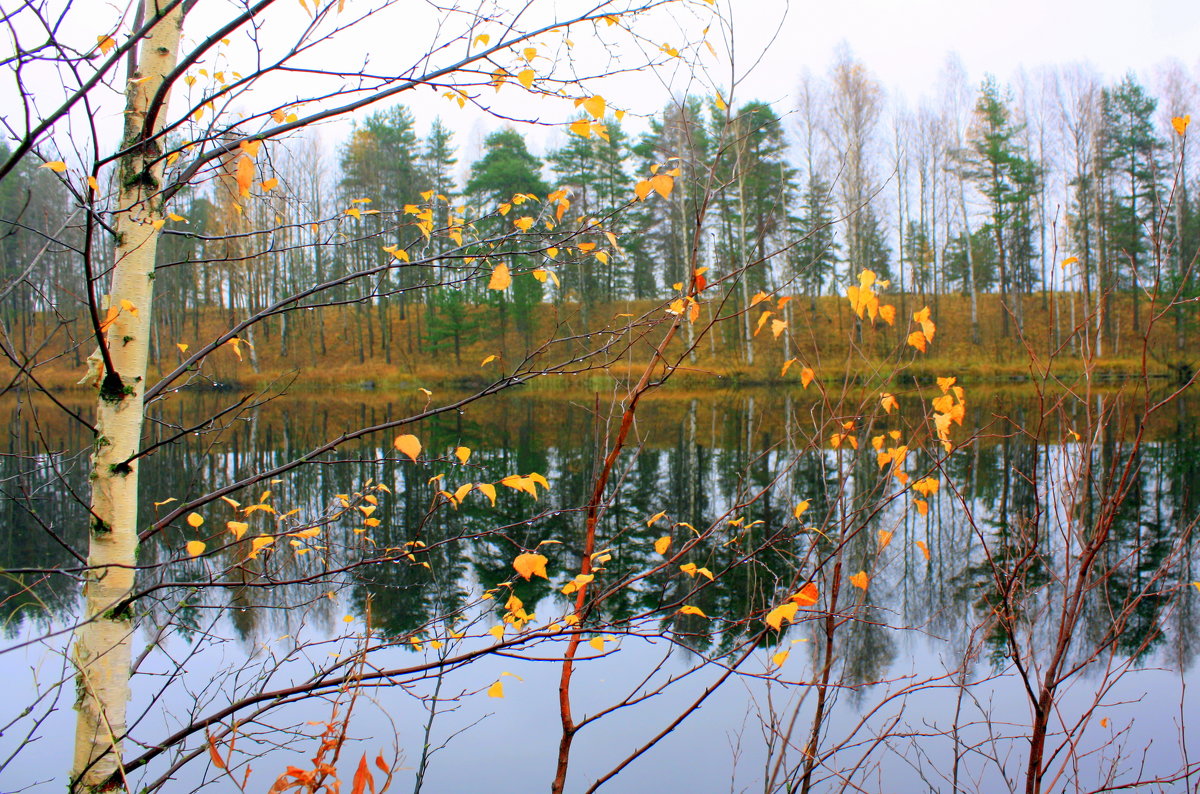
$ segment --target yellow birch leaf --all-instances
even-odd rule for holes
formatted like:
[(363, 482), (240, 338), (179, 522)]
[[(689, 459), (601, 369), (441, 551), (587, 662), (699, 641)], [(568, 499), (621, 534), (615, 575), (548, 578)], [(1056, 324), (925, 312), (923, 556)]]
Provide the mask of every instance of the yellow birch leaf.
[(896, 314), (896, 309), (893, 305), (887, 304), (889, 305), (881, 305), (878, 310), (879, 316), (890, 326), (894, 325)]
[(198, 528), (204, 524), (204, 517), (194, 511), (188, 515), (186, 520), (189, 525), (194, 528)]
[(596, 650), (600, 652), (603, 652), (605, 644), (603, 637), (597, 636), (589, 640), (589, 645)]
[(776, 667), (781, 667), (786, 661), (790, 654), (790, 650), (786, 650), (775, 653), (771, 658), (772, 662)]
[(669, 197), (673, 189), (674, 180), (670, 175), (660, 173), (653, 176), (649, 181), (652, 189), (665, 199)]
[(593, 118), (599, 119), (603, 117), (606, 109), (606, 101), (601, 95), (595, 95), (581, 102), (584, 108)]
[(264, 191), (270, 191), (277, 187), (279, 183), (278, 178), (272, 178), (265, 180), (260, 183), (260, 189)]
[(236, 521), (226, 521), (226, 527), (234, 536), (236, 540), (240, 540), (248, 529), (248, 523)]
[(531, 89), (536, 75), (533, 69), (527, 68), (518, 73), (517, 77), (519, 82), (527, 89)]
[(652, 191), (654, 189), (649, 180), (642, 180), (635, 184), (635, 193), (639, 200), (645, 200)]
[(498, 357), (494, 354), (486, 356), (482, 361), (480, 365), (481, 367), (485, 366), (493, 361), (497, 360)]
[(203, 553), (206, 548), (206, 544), (202, 541), (197, 540), (187, 541), (186, 550), (189, 556), (196, 557)]
[(454, 452), (457, 459), (463, 464), (467, 462), (471, 454), (471, 449), (464, 446), (457, 446)]
[(929, 510), (929, 506), (927, 501), (920, 499), (914, 499), (914, 503), (918, 511), (921, 516), (926, 516)]
[(482, 46), (486, 46), (490, 41), (490, 34), (479, 34), (474, 38), (473, 43), (475, 45)]
[(660, 511), (654, 515), (646, 521), (646, 526), (652, 526), (667, 515), (667, 511)]
[(177, 214), (171, 211), (168, 215), (168, 219), (174, 222), (187, 222), (186, 218)]
[(497, 680), (491, 685), (487, 691), (488, 698), (504, 698), (503, 685), (503, 680)]
[(255, 158), (257, 155), (261, 145), (261, 140), (239, 141), (239, 148), (248, 158)]
[(489, 280), (488, 289), (495, 290), (505, 290), (511, 283), (511, 277), (509, 269), (506, 264), (500, 263), (494, 269)]
[(421, 442), (413, 435), (409, 434), (405, 434), (396, 437), (393, 443), (395, 449), (408, 457), (415, 462), (422, 449)]
[(525, 216), (514, 220), (514, 226), (523, 231), (527, 231), (534, 225), (534, 218)]
[(164, 501), (158, 502), (154, 502), (153, 505), (156, 509), (157, 508), (173, 502), (178, 501), (175, 497), (170, 497)]
[(771, 329), (773, 338), (778, 338), (782, 332), (786, 329), (788, 325), (787, 321), (779, 319), (772, 320)]
[(664, 557), (671, 544), (672, 539), (668, 536), (663, 536), (656, 540), (654, 544), (655, 552)]
[(928, 547), (924, 541), (917, 540), (915, 544), (922, 552), (926, 560), (930, 560), (930, 553)]
[(505, 628), (504, 624), (499, 624), (488, 629), (487, 633), (491, 634), (496, 640), (498, 642), (502, 641), (505, 632)]
[(881, 405), (884, 409), (886, 413), (890, 414), (893, 410), (898, 409), (898, 402), (894, 395), (885, 392), (881, 394)]
[(115, 40), (111, 37), (107, 35), (99, 35), (97, 38), (97, 42), (102, 54), (106, 54), (116, 46)]
[(530, 580), (532, 576), (536, 575), (547, 580), (546, 565), (549, 559), (540, 554), (526, 552), (517, 556), (513, 562), (513, 566), (517, 573), (523, 577), (526, 581)]
[(1075, 256), (1071, 256), (1063, 260), (1061, 264), (1061, 269), (1065, 270), (1068, 267), (1079, 262), (1079, 257)]
[(799, 608), (798, 604), (794, 602), (789, 602), (771, 610), (764, 619), (767, 626), (776, 630), (780, 630), (784, 619), (790, 623), (794, 622), (795, 616)]
[(801, 379), (802, 387), (806, 389), (815, 377), (815, 373), (813, 369), (806, 367), (801, 370)]
[(780, 374), (781, 377), (785, 376), (788, 370), (798, 359), (792, 358), (785, 361), (782, 366)]
[(96, 178), (90, 175), (87, 178), (87, 183), (93, 191), (98, 191), (99, 187)]
[(926, 335), (921, 331), (915, 331), (910, 333), (907, 339), (907, 344), (924, 353), (926, 352)]
[(771, 311), (764, 311), (760, 316), (754, 329), (753, 336), (757, 336), (772, 313)]
[(1184, 136), (1189, 125), (1191, 119), (1190, 114), (1180, 117), (1173, 117), (1171, 121), (1173, 128), (1177, 135)]
[(694, 615), (707, 618), (707, 615), (698, 607), (691, 605), (685, 605), (680, 608), (679, 613), (685, 615)]
[(460, 504), (465, 497), (474, 487), (472, 483), (466, 483), (455, 490), (453, 495), (455, 503), (456, 502)]
[(480, 483), (476, 485), (476, 489), (485, 495), (489, 499), (492, 506), (494, 507), (496, 503), (496, 496), (497, 494), (495, 486), (489, 483)]
[(247, 156), (239, 158), (235, 176), (241, 197), (250, 197), (250, 189), (254, 180), (255, 172), (255, 166), (253, 160)]
[(793, 510), (793, 514), (796, 519), (800, 519), (810, 506), (809, 500), (803, 500), (796, 504)]
[(868, 575), (863, 571), (861, 571), (850, 577), (850, 584), (865, 591), (868, 587), (870, 581)]
[(570, 132), (586, 139), (591, 137), (592, 133), (592, 124), (586, 119), (579, 119), (570, 123), (568, 126)]
[(62, 173), (68, 169), (64, 161), (49, 161), (38, 167), (41, 168), (47, 168), (57, 173)]
[(700, 567), (696, 569), (696, 574), (704, 576), (710, 581), (714, 581), (714, 576), (708, 568), (704, 567)]
[(885, 530), (880, 530), (878, 533), (879, 550), (885, 549), (890, 543), (893, 537), (893, 532)]
[(271, 545), (275, 542), (275, 538), (267, 536), (257, 536), (252, 539), (251, 548), (248, 558), (252, 559), (256, 558), (258, 554), (262, 549)]

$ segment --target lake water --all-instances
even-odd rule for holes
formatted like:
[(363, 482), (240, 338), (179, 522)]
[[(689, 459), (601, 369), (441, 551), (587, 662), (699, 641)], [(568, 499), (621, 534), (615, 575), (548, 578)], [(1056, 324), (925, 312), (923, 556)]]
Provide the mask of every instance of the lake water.
[[(1092, 790), (1144, 781), (1147, 790), (1193, 790), (1197, 784), (1196, 578), (1191, 559), (1200, 487), (1199, 401), (1192, 396), (1148, 412), (1159, 395), (972, 391), (946, 454), (930, 420), (937, 387), (901, 393), (898, 413), (884, 414), (876, 393), (823, 401), (810, 392), (671, 393), (645, 402), (610, 486), (597, 534), (600, 570), (592, 584), (572, 693), (575, 722), (594, 716), (575, 736), (566, 791), (581, 791), (621, 767), (602, 788), (621, 792), (802, 790), (806, 776), (812, 791), (1024, 791), (1033, 710), (1030, 693), (1055, 672), (1043, 791)], [(240, 699), (350, 674), (362, 678), (339, 765), (345, 791), (362, 753), (400, 764), (391, 791), (429, 791), (525, 792), (550, 786), (560, 739), (558, 687), (572, 598), (559, 592), (579, 571), (588, 499), (621, 395), (515, 395), (474, 403), (408, 427), (355, 439), (300, 465), (289, 465), (345, 433), (420, 412), (424, 396), (301, 393), (198, 427), (199, 420), (237, 400), (226, 393), (179, 395), (156, 409), (150, 439), (182, 438), (158, 448), (141, 464), (143, 526), (208, 492), (283, 468), (263, 481), (195, 509), (207, 520), (198, 531), (179, 518), (151, 533), (139, 553), (139, 628), (126, 760), (134, 760), (182, 727)], [(74, 686), (66, 652), (79, 600), (75, 576), (37, 573), (76, 566), (63, 544), (85, 550), (88, 430), (54, 416), (49, 407), (10, 404), (10, 446), (1, 462), (3, 547), (5, 617), (0, 790), (62, 790), (70, 763)], [(316, 751), (322, 722), (350, 707), (349, 693), (333, 685), (322, 699), (279, 698), (241, 708), (232, 759), (238, 779), (251, 767), (248, 790), (264, 791), (289, 764), (303, 767)], [(131, 782), (177, 791), (237, 789), (209, 760), (202, 730), (131, 773)], [(437, 492), (533, 472), (546, 477), (537, 497), (500, 485), (495, 506), (477, 489), (453, 506)], [(810, 581), (819, 593), (776, 632), (763, 619)], [(937, 492), (914, 493), (877, 454), (906, 443), (908, 483), (936, 479)], [(513, 558), (532, 549), (546, 556), (549, 580), (515, 578)], [(536, 618), (496, 639), (511, 594)], [(425, 449), (414, 464), (390, 445), (401, 431), (416, 434)], [(253, 535), (283, 532), (273, 544), (248, 559)], [(230, 519), (250, 525), (240, 543), (221, 530)], [(211, 726), (227, 753), (229, 716)], [(189, 559), (184, 544), (205, 539), (207, 554)], [(806, 756), (818, 707), (822, 714), (812, 760)], [(1107, 533), (1094, 559), (1086, 556), (1097, 530)], [(452, 455), (458, 445), (472, 450), (466, 465)]]

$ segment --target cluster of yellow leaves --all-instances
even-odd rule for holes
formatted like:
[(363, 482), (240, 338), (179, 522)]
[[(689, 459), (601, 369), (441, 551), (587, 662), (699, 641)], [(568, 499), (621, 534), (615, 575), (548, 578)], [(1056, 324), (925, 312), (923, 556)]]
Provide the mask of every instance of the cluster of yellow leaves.
[(936, 478), (926, 477), (913, 483), (912, 488), (914, 492), (920, 494), (923, 498), (914, 498), (914, 503), (920, 515), (924, 516), (928, 514), (929, 506), (928, 499), (938, 491), (940, 484)]
[(694, 563), (687, 563), (680, 566), (680, 570), (684, 573), (693, 578), (697, 575), (705, 576), (710, 581), (714, 581), (714, 576), (710, 570), (706, 567), (699, 567)]
[(962, 386), (956, 385), (956, 377), (938, 378), (937, 383), (943, 393), (932, 400), (933, 416), (937, 435), (947, 453), (951, 451), (950, 431), (952, 424), (962, 425), (965, 415), (965, 391)]
[(859, 284), (847, 286), (846, 294), (852, 309), (860, 319), (866, 314), (873, 323), (879, 317), (890, 325), (894, 324), (896, 313), (895, 307), (889, 304), (881, 304), (875, 287), (886, 289), (890, 282), (878, 280), (876, 273), (868, 269), (864, 269), (858, 276)]
[(842, 432), (833, 434), (830, 438), (830, 444), (833, 449), (839, 449), (844, 444), (846, 444), (856, 451), (858, 448), (858, 440), (854, 432), (856, 423), (853, 419), (842, 423)]
[(781, 605), (769, 611), (764, 620), (767, 626), (776, 630), (780, 630), (785, 619), (790, 623), (795, 623), (797, 613), (800, 608), (809, 608), (815, 605), (819, 598), (819, 591), (816, 583), (808, 582), (799, 591), (791, 596)]
[(914, 313), (913, 320), (920, 325), (920, 329), (910, 333), (907, 339), (908, 344), (923, 353), (927, 351), (927, 344), (933, 341), (936, 327), (931, 318), (930, 308), (927, 306)]
[[(894, 473), (902, 474), (906, 463), (909, 450), (907, 445), (886, 446), (890, 437), (891, 441), (899, 441), (901, 435), (900, 431), (892, 431), (887, 435), (874, 436), (871, 441), (872, 447), (876, 452), (876, 458), (879, 468), (883, 469), (890, 464)], [(903, 483), (907, 481), (907, 475), (898, 478)]]
[(523, 602), (514, 594), (511, 593), (505, 604), (505, 613), (502, 619), (503, 623), (512, 626), (515, 631), (520, 632), (524, 627), (528, 623), (535, 619), (535, 615), (527, 612), (524, 608)]
[(676, 167), (666, 171), (661, 170), (661, 166), (656, 164), (651, 166), (651, 177), (636, 183), (635, 188), (635, 193), (639, 201), (643, 201), (653, 192), (658, 194), (665, 199), (670, 197), (674, 187), (674, 180), (682, 175), (681, 169)]

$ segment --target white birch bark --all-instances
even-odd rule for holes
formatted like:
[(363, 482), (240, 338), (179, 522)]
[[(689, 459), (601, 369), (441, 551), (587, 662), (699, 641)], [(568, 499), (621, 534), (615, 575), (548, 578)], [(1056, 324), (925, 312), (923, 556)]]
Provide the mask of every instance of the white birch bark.
[[(137, 547), (138, 462), (132, 459), (140, 448), (155, 256), (163, 209), (158, 194), (163, 173), (160, 142), (145, 142), (144, 127), (150, 102), (176, 64), (182, 24), (182, 7), (178, 5), (160, 19), (140, 44), (137, 69), (127, 89), (123, 148), (129, 151), (119, 162), (114, 265), (108, 305), (121, 308), (100, 343), (107, 346), (113, 370), (103, 376), (97, 403), (88, 558), (90, 569), (84, 588), (85, 610), (76, 638), (73, 657), (77, 670), (77, 727), (71, 790), (79, 792), (128, 790), (121, 766), (121, 740), (126, 731), (126, 708), (129, 692), (131, 640), (135, 627), (130, 611), (122, 606), (133, 586)], [(161, 130), (166, 108), (165, 100), (149, 132), (151, 138)], [(160, 14), (155, 0), (145, 0), (145, 19), (152, 20)]]

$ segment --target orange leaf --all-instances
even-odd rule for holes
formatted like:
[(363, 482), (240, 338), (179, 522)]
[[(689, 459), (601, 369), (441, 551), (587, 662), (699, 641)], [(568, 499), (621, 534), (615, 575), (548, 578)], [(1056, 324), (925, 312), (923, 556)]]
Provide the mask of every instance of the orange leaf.
[(864, 571), (861, 571), (850, 577), (850, 584), (865, 591), (868, 587), (870, 579)]
[(813, 369), (806, 367), (801, 370), (801, 379), (802, 387), (806, 389), (808, 385), (812, 382), (815, 377), (815, 373)]
[(924, 333), (920, 331), (915, 331), (910, 333), (907, 339), (908, 344), (923, 353), (926, 352), (926, 337)]
[(930, 560), (930, 553), (928, 547), (924, 541), (919, 541), (919, 540), (914, 543), (922, 552), (926, 560)]
[(415, 462), (422, 449), (420, 441), (414, 435), (408, 434), (404, 434), (396, 437), (393, 443), (396, 450), (407, 456)]
[(239, 158), (235, 176), (239, 189), (240, 195), (244, 197), (250, 197), (250, 189), (254, 180), (255, 170), (255, 166), (253, 160), (248, 156), (244, 156)]
[(526, 552), (520, 555), (513, 561), (513, 566), (517, 573), (523, 577), (526, 581), (530, 580), (532, 576), (536, 575), (547, 579), (546, 566), (548, 559), (544, 555)]
[(211, 734), (207, 736), (208, 740), (208, 746), (209, 752), (213, 765), (219, 769), (226, 769), (226, 762), (222, 759), (218, 750), (214, 739)]
[(813, 606), (817, 603), (819, 595), (819, 590), (815, 583), (810, 582), (804, 585), (799, 592), (790, 597), (792, 601), (800, 606), (805, 607)]
[(373, 776), (369, 768), (365, 752), (361, 757), (353, 779), (353, 785), (351, 794), (362, 794), (368, 787), (373, 794), (376, 792)]

